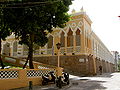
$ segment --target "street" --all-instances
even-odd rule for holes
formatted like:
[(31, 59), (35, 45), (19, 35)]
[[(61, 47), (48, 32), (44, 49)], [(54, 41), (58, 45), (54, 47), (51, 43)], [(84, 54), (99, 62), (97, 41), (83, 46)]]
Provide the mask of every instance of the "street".
[[(67, 89), (65, 90), (120, 90), (120, 82), (119, 84), (120, 80), (120, 73), (110, 73), (112, 74), (108, 73), (106, 73), (102, 75), (98, 75), (94, 77), (84, 77), (76, 78), (76, 80), (73, 80), (72, 86), (71, 86)], [(75, 79), (74, 77), (73, 79)], [(74, 84), (75, 82), (75, 86)]]
[[(104, 73), (103, 75), (99, 75), (90, 77), (79, 77), (70, 75), (70, 85), (66, 86), (63, 86), (62, 89), (57, 88), (54, 84), (50, 85), (42, 86), (35, 86), (34, 85), (33, 90), (120, 90), (120, 73), (118, 72), (114, 73)], [(16, 89), (13, 90), (29, 90), (29, 88), (27, 87), (26, 88)]]

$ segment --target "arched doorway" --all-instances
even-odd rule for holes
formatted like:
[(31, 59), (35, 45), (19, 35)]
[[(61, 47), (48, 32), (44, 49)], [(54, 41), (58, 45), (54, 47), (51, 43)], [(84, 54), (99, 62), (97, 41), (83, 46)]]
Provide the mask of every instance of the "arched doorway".
[(65, 47), (65, 34), (62, 30), (60, 41), (61, 45), (61, 47)]
[(79, 53), (80, 53), (81, 40), (80, 30), (78, 29), (77, 28), (76, 35), (76, 52)]
[(62, 31), (60, 35), (61, 36), (60, 39), (61, 47), (60, 52), (64, 54), (65, 52), (65, 33)]
[(73, 45), (73, 33), (71, 29), (70, 28), (67, 36), (67, 47), (72, 47)]
[(69, 32), (67, 34), (67, 53), (72, 53), (73, 51), (73, 33), (71, 29), (69, 29)]

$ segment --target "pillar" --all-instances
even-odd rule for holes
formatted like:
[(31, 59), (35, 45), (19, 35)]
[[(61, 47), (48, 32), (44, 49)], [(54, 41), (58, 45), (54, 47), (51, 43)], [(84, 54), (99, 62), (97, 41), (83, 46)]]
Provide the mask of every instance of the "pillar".
[(67, 53), (67, 34), (65, 34), (65, 53)]

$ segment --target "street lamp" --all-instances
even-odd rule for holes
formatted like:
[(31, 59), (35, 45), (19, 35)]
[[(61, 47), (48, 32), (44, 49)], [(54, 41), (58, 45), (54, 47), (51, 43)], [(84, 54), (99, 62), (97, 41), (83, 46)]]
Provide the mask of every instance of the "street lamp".
[(60, 52), (61, 44), (59, 42), (56, 44), (58, 51), (58, 68), (60, 65)]
[[(62, 78), (59, 76), (62, 76), (62, 72), (63, 70), (60, 66), (60, 52), (61, 44), (59, 42), (56, 44), (58, 51), (58, 67), (56, 69), (56, 76), (59, 78)], [(60, 81), (58, 82), (60, 85), (61, 87)], [(62, 79), (60, 79), (60, 80), (61, 80)]]

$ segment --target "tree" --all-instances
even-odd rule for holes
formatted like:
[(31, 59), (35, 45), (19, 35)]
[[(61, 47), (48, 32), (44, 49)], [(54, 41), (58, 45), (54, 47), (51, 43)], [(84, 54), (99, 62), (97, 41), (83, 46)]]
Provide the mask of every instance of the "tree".
[(33, 60), (33, 48), (35, 44), (39, 45), (40, 46), (44, 46), (48, 41), (47, 34), (51, 32), (52, 32), (52, 28), (57, 27), (64, 27), (66, 22), (69, 20), (69, 16), (67, 13), (67, 12), (69, 9), (69, 5), (73, 3), (72, 2), (71, 0), (23, 0), (21, 4), (21, 1), (17, 1), (13, 2), (10, 2), (10, 4), (6, 4), (6, 7), (4, 8), (5, 18), (5, 22), (9, 25), (11, 30), (15, 33), (16, 37), (19, 38), (19, 42), (20, 44), (24, 44), (28, 46), (28, 53), (29, 65), (32, 70), (34, 67), (32, 62)]
[(6, 37), (10, 35), (10, 29), (7, 24), (8, 23), (4, 22), (4, 17), (3, 10), (4, 9), (0, 8), (0, 61), (2, 68), (0, 69), (4, 69), (4, 65), (1, 57), (1, 43), (3, 39), (4, 41)]

